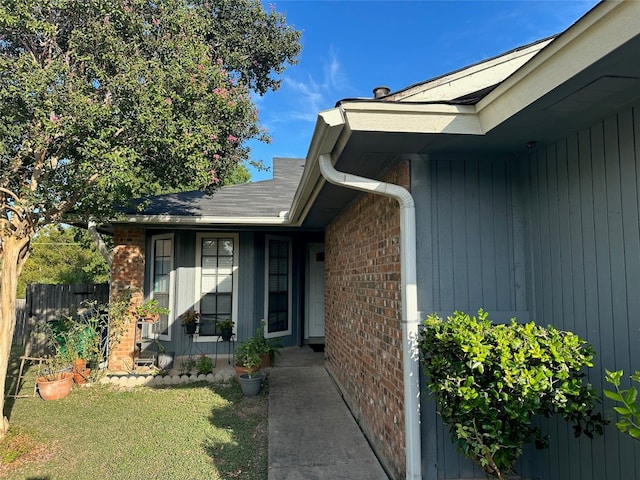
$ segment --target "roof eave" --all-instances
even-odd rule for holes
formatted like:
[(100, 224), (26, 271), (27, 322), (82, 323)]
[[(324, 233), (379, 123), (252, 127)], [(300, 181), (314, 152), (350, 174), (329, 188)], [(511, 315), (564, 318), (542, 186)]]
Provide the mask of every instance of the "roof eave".
[[(638, 35), (638, 23), (640, 19), (640, 2), (601, 2), (571, 27), (557, 37), (528, 62), (506, 79), (476, 105), (477, 111), (485, 132), (489, 131), (501, 124), (580, 72), (604, 57), (612, 51)], [(597, 28), (597, 34), (590, 35), (587, 33)]]
[(191, 216), (169, 215), (130, 215), (113, 222), (115, 224), (131, 224), (154, 225), (177, 225), (190, 226), (213, 225), (227, 225), (252, 226), (262, 226), (285, 225), (289, 224), (289, 217), (288, 212), (282, 212), (281, 216), (275, 217), (233, 217), (211, 216)]

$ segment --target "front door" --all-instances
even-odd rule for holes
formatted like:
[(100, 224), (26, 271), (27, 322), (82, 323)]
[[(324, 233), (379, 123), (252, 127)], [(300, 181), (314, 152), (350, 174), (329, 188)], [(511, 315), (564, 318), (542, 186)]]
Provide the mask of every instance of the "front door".
[(324, 244), (312, 244), (308, 246), (307, 270), (305, 320), (305, 339), (312, 341), (316, 341), (324, 338)]

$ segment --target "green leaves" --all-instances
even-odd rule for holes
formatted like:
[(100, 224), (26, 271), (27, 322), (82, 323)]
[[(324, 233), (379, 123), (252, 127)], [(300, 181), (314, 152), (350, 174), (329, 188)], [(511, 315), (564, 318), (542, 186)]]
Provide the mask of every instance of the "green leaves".
[[(605, 380), (614, 386), (615, 391), (604, 390), (604, 396), (622, 405), (612, 407), (621, 417), (620, 421), (615, 424), (619, 431), (628, 434), (635, 439), (640, 439), (640, 404), (636, 402), (638, 393), (636, 387), (631, 386), (627, 389), (620, 389), (621, 381), (623, 374), (622, 370), (613, 372), (606, 370)], [(640, 372), (637, 371), (629, 377), (636, 382), (640, 382)]]
[[(73, 208), (75, 215), (110, 216), (114, 205), (125, 203), (129, 198), (185, 189), (214, 189), (244, 161), (249, 161), (248, 139), (269, 140), (258, 124), (257, 111), (250, 97), (251, 89), (261, 94), (280, 85), (274, 75), (282, 72), (286, 64), (295, 63), (300, 49), (300, 33), (285, 24), (284, 17), (273, 10), (265, 11), (258, 0), (163, 0), (158, 2), (106, 0), (0, 0), (0, 185), (19, 198), (34, 225), (54, 222)], [(8, 197), (0, 193), (0, 218), (8, 217)]]
[(522, 325), (513, 320), (507, 325), (493, 325), (488, 319), (488, 314), (481, 309), (475, 318), (462, 312), (456, 312), (445, 321), (432, 314), (425, 320), (419, 343), (429, 388), (435, 395), (439, 411), (461, 453), (471, 458), (488, 474), (500, 478), (510, 470), (521, 453), (524, 444), (534, 439), (539, 447), (547, 444), (538, 430), (531, 427), (531, 419), (537, 415), (549, 416), (557, 412), (574, 425), (575, 433), (590, 436), (594, 433), (602, 433), (602, 415), (592, 413), (597, 397), (589, 384), (583, 383), (582, 368), (590, 366), (593, 355), (592, 348), (573, 333), (560, 331), (552, 327), (544, 328), (532, 322)]

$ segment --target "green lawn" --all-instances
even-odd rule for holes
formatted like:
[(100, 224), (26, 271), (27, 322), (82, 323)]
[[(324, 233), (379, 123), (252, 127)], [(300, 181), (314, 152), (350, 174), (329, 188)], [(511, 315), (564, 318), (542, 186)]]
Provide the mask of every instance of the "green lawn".
[(267, 419), (268, 399), (264, 393), (254, 398), (244, 398), (237, 382), (227, 386), (198, 383), (159, 388), (139, 387), (127, 390), (105, 385), (94, 385), (84, 388), (75, 388), (67, 398), (46, 403), (39, 398), (8, 399), (7, 410), (11, 424), (11, 435), (0, 446), (0, 478), (13, 479), (65, 480), (78, 479), (232, 479), (263, 480), (267, 478)]

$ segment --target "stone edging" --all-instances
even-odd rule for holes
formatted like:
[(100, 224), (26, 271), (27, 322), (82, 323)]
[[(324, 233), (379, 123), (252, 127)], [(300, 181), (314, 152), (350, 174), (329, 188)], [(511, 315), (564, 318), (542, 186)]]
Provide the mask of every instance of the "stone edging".
[(107, 384), (125, 387), (144, 386), (155, 386), (183, 384), (201, 381), (205, 381), (211, 383), (225, 383), (235, 376), (234, 370), (228, 370), (206, 375), (202, 374), (180, 375), (137, 375), (133, 374), (121, 375), (109, 375), (102, 377), (98, 382), (102, 384)]

